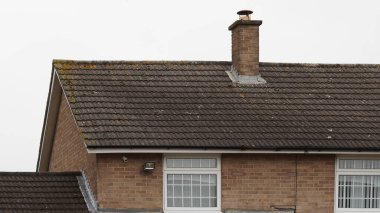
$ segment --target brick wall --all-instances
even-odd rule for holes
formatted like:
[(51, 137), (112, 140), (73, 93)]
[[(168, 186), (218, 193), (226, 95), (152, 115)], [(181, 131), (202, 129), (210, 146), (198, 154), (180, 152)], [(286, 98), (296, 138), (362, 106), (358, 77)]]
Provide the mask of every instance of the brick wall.
[(259, 26), (251, 25), (237, 25), (232, 31), (232, 63), (235, 69), (242, 75), (259, 75)]
[(298, 176), (297, 181), (298, 185), (297, 198), (297, 213), (306, 213), (310, 212), (317, 213), (334, 213), (334, 195), (335, 173), (335, 155), (300, 155), (298, 158)]
[[(99, 208), (118, 209), (122, 208), (127, 209), (142, 209), (161, 210), (163, 205), (162, 203), (163, 197), (162, 154), (124, 154), (128, 159), (127, 164), (122, 161), (123, 154), (98, 154), (97, 158), (98, 166), (98, 200), (100, 204)], [(147, 161), (156, 161), (156, 170), (152, 173), (147, 173), (143, 171), (143, 164)]]
[(283, 206), (285, 205), (290, 206), (295, 204), (295, 156), (289, 155), (268, 155), (246, 154), (224, 154), (222, 157), (222, 209), (229, 209), (262, 210), (271, 210), (272, 205)]
[(297, 205), (297, 213), (333, 213), (334, 195), (334, 170), (335, 156), (331, 155), (279, 155), (257, 154), (224, 154), (222, 157), (222, 210), (232, 209), (247, 210), (272, 210), (276, 207), (293, 207)]
[(49, 171), (57, 172), (64, 171), (77, 171), (84, 170), (86, 175), (89, 180), (92, 191), (96, 194), (96, 154), (88, 154), (85, 147), (83, 138), (81, 138), (80, 133), (75, 123), (74, 119), (64, 95), (62, 95), (54, 140), (53, 145), (51, 157), (49, 167)]
[[(251, 154), (222, 154), (222, 210), (273, 210), (277, 207), (293, 207), (297, 205), (297, 213), (333, 213), (334, 197), (334, 175), (335, 155), (297, 155)], [(99, 154), (97, 159), (98, 165), (98, 200), (102, 209), (142, 209), (161, 210), (163, 202), (162, 154), (125, 154), (129, 160), (126, 164), (122, 160), (123, 154)], [(143, 172), (143, 165), (144, 161), (156, 161), (156, 170), (151, 174)]]

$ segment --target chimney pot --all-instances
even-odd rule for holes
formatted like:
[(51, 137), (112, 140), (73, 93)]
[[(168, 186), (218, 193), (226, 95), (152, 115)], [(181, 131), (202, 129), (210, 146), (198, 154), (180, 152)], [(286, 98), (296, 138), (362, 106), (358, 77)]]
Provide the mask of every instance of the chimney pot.
[(254, 12), (250, 10), (241, 10), (236, 13), (239, 15), (239, 20), (251, 20), (251, 14)]

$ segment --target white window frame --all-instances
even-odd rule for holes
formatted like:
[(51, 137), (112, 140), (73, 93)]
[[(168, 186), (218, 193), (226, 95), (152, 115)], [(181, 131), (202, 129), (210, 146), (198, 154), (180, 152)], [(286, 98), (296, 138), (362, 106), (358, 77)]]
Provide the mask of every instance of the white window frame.
[(375, 170), (373, 169), (339, 169), (339, 162), (341, 159), (364, 160), (371, 160), (373, 159), (380, 160), (380, 152), (379, 155), (364, 155), (360, 156), (356, 155), (340, 155), (336, 157), (335, 172), (335, 188), (334, 203), (335, 213), (367, 213), (380, 212), (380, 208), (373, 209), (357, 208), (338, 208), (338, 196), (339, 196), (338, 192), (339, 188), (338, 189), (339, 183), (339, 175), (379, 175), (380, 177), (380, 169)]
[[(163, 198), (164, 213), (177, 213), (196, 212), (217, 213), (221, 213), (221, 161), (220, 154), (165, 154), (163, 157)], [(167, 207), (167, 175), (169, 174), (215, 174), (217, 177), (217, 207), (174, 207)], [(167, 168), (167, 161), (166, 163), (167, 158), (177, 158), (181, 159), (186, 158), (196, 158), (200, 159), (205, 158), (216, 158), (217, 168)]]

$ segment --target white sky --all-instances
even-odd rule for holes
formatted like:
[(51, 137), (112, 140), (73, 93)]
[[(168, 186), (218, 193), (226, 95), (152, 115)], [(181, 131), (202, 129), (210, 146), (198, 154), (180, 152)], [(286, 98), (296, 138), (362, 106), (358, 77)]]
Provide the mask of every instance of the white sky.
[(254, 18), (263, 20), (260, 38), (261, 51), (260, 60), (272, 62), (353, 63), (380, 63), (380, 1), (371, 0), (239, 0), (64, 0), (0, 0), (0, 101), (0, 171), (34, 171), (36, 165), (50, 78), (52, 59), (112, 60), (230, 60), (231, 44), (228, 26), (237, 19), (236, 12), (241, 9), (254, 9)]

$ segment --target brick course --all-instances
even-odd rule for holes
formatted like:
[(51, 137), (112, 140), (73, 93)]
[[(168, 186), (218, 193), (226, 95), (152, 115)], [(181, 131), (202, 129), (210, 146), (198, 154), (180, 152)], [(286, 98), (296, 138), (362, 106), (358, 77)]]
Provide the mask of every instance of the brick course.
[(53, 145), (49, 167), (49, 171), (54, 172), (75, 171), (79, 171), (83, 170), (90, 183), (91, 189), (96, 196), (96, 154), (88, 154), (83, 140), (74, 120), (74, 119), (64, 95), (62, 95), (56, 129), (54, 138)]

